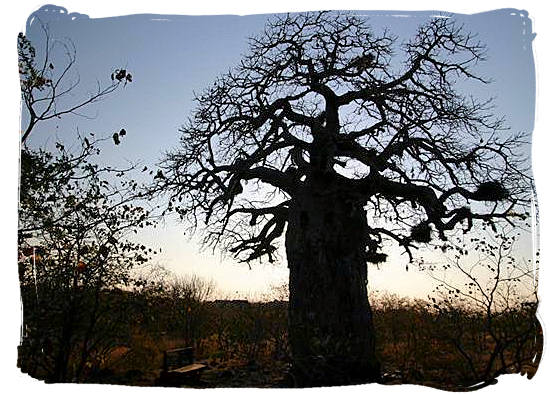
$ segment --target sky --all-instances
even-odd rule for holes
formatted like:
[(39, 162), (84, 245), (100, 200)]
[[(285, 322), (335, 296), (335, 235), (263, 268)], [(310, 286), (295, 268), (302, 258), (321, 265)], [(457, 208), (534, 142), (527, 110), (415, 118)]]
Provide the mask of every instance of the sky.
[[(114, 68), (126, 68), (133, 74), (133, 82), (101, 102), (88, 107), (85, 113), (89, 118), (72, 116), (39, 125), (30, 138), (30, 146), (48, 146), (57, 138), (70, 142), (78, 131), (109, 135), (123, 127), (129, 132), (120, 146), (107, 147), (103, 153), (105, 162), (137, 162), (152, 167), (166, 150), (176, 149), (179, 137), (178, 129), (193, 109), (193, 92), (199, 92), (240, 60), (247, 47), (247, 37), (261, 31), (269, 15), (237, 16), (200, 16), (144, 15), (111, 18), (91, 19), (49, 5), (48, 11), (42, 10), (29, 19), (25, 32), (38, 49), (43, 38), (36, 17), (48, 25), (52, 37), (73, 42), (77, 52), (76, 68), (80, 77), (80, 85), (74, 92), (75, 101), (94, 90), (98, 81), (105, 85), (110, 82), (109, 75)], [(531, 43), (533, 38), (530, 19), (517, 10), (503, 10), (469, 16), (455, 15), (467, 30), (477, 34), (488, 47), (488, 61), (476, 68), (482, 75), (489, 76), (494, 82), (488, 86), (464, 85), (460, 88), (479, 97), (495, 97), (496, 113), (505, 117), (511, 130), (532, 132), (534, 123), (535, 97), (535, 73)], [(257, 297), (268, 291), (270, 287), (287, 281), (288, 271), (285, 263), (247, 266), (210, 251), (201, 251), (199, 241), (185, 233), (185, 225), (168, 219), (165, 225), (140, 235), (141, 240), (162, 250), (157, 262), (180, 274), (193, 273), (215, 280), (224, 297)], [(407, 272), (404, 257), (392, 253), (388, 264), (370, 268), (370, 290), (382, 290), (407, 296), (425, 297), (435, 286), (426, 275), (412, 267)], [(418, 25), (429, 19), (430, 13), (364, 12), (356, 11), (369, 20), (375, 31), (388, 27), (392, 33), (404, 40), (413, 35)], [(520, 248), (527, 255), (532, 247), (530, 238), (525, 238)]]

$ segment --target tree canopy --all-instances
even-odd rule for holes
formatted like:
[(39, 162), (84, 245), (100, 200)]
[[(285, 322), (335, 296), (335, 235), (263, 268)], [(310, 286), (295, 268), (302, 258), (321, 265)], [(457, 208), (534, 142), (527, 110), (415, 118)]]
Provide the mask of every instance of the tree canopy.
[(347, 13), (318, 12), (275, 17), (267, 23), (264, 33), (250, 39), (249, 51), (238, 65), (223, 75), (196, 97), (196, 109), (181, 129), (181, 146), (167, 155), (157, 176), (158, 188), (171, 193), (169, 209), (189, 218), (197, 225), (203, 220), (207, 225), (206, 243), (221, 245), (245, 262), (265, 257), (271, 260), (287, 223), (290, 202), (302, 194), (315, 194), (312, 185), (321, 193), (336, 193), (362, 207), (367, 218), (367, 259), (371, 262), (385, 261), (382, 240), (393, 240), (413, 259), (413, 247), (431, 241), (434, 233), (445, 242), (449, 231), (460, 229), (467, 233), (477, 220), (491, 224), (525, 214), (530, 197), (530, 180), (525, 158), (519, 149), (527, 142), (525, 134), (509, 132), (503, 119), (494, 116), (492, 99), (480, 100), (460, 91), (460, 82), (469, 80), (485, 85), (491, 81), (475, 72), (475, 66), (486, 58), (486, 48), (451, 18), (435, 18), (419, 27), (415, 36), (403, 43), (388, 31), (377, 33), (370, 28), (367, 19)]

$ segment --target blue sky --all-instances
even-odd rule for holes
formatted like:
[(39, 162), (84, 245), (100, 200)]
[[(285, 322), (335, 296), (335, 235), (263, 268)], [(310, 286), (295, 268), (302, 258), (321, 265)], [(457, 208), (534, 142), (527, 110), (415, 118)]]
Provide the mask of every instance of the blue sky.
[[(193, 108), (193, 91), (199, 91), (213, 81), (215, 77), (237, 63), (247, 48), (247, 37), (262, 30), (268, 15), (190, 17), (153, 15), (92, 19), (50, 11), (35, 14), (48, 24), (52, 37), (62, 39), (69, 38), (75, 45), (77, 53), (77, 68), (81, 81), (75, 95), (76, 99), (95, 89), (97, 81), (108, 85), (110, 72), (117, 67), (127, 68), (134, 75), (134, 82), (103, 101), (88, 108), (85, 112), (92, 119), (70, 116), (58, 121), (43, 124), (34, 131), (29, 141), (32, 146), (49, 145), (57, 137), (69, 143), (77, 131), (109, 135), (123, 127), (129, 132), (121, 146), (110, 147), (104, 151), (104, 160), (109, 162), (138, 161), (149, 166), (155, 163), (164, 151), (176, 148), (179, 135), (177, 130)], [(480, 97), (495, 97), (496, 113), (504, 116), (512, 130), (533, 131), (535, 96), (535, 74), (531, 44), (532, 38), (530, 20), (513, 9), (468, 16), (455, 16), (470, 32), (477, 33), (488, 49), (488, 62), (479, 66), (478, 72), (495, 80), (490, 86), (463, 85), (462, 89)], [(193, 272), (214, 279), (226, 294), (255, 295), (266, 291), (270, 284), (283, 282), (288, 274), (285, 265), (253, 266), (252, 270), (216, 255), (200, 252), (196, 240), (189, 240), (180, 224), (168, 221), (165, 228), (145, 233), (140, 237), (163, 250), (158, 262), (179, 273)], [(397, 257), (380, 270), (371, 270), (371, 288), (384, 289), (412, 296), (425, 296), (432, 286), (425, 276), (412, 270), (406, 273), (402, 259)], [(429, 18), (429, 13), (375, 12), (356, 12), (369, 18), (374, 30), (387, 27), (404, 41), (413, 34), (418, 26)], [(27, 27), (27, 34), (39, 49), (42, 36), (37, 22)]]

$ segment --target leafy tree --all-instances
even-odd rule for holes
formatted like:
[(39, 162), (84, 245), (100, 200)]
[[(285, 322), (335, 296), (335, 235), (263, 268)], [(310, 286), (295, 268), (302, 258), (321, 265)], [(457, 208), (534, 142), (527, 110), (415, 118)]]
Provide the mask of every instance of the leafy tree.
[[(59, 141), (53, 151), (22, 146), (19, 206), (19, 271), (24, 315), (22, 343), (20, 349), (20, 367), (32, 375), (55, 381), (80, 380), (93, 357), (111, 346), (118, 333), (115, 327), (121, 323), (119, 314), (125, 314), (120, 304), (113, 306), (119, 298), (107, 297), (113, 288), (130, 284), (130, 270), (147, 260), (152, 251), (143, 245), (127, 240), (127, 234), (150, 223), (149, 210), (138, 204), (139, 192), (138, 183), (125, 177), (135, 166), (120, 169), (98, 165), (94, 160), (100, 153), (100, 147), (108, 139), (98, 139), (92, 134), (85, 137), (78, 136), (76, 152), (69, 151)], [(117, 70), (111, 85), (79, 103), (63, 109), (58, 100), (73, 90), (78, 83), (65, 85), (65, 80), (75, 61), (74, 51), (67, 49), (68, 63), (58, 75), (54, 74), (55, 67), (50, 61), (50, 41), (48, 32), (45, 27), (46, 43), (42, 66), (37, 65), (35, 48), (23, 34), (18, 35), (19, 66), (23, 109), (30, 117), (22, 139), (24, 143), (38, 123), (74, 112), (112, 92), (120, 85), (132, 81), (126, 70)], [(116, 145), (126, 133), (123, 129), (112, 136)]]
[(461, 94), (457, 88), (458, 81), (489, 82), (473, 72), (474, 65), (484, 60), (485, 48), (450, 18), (436, 18), (419, 28), (415, 36), (398, 47), (396, 38), (386, 32), (375, 34), (364, 19), (350, 14), (319, 12), (274, 17), (263, 33), (251, 39), (249, 52), (236, 67), (224, 74), (196, 98), (197, 108), (181, 129), (181, 147), (167, 155), (157, 176), (157, 189), (169, 192), (169, 207), (195, 224), (206, 223), (205, 244), (222, 247), (244, 261), (275, 260), (278, 243), (283, 237), (290, 274), (290, 342), (293, 359), (293, 373), (300, 385), (377, 381), (380, 369), (375, 354), (372, 316), (367, 296), (367, 262), (380, 263), (386, 259), (388, 246), (397, 244), (412, 260), (415, 249), (458, 230), (468, 233), (476, 223), (493, 223), (523, 215), (530, 198), (525, 162), (517, 150), (525, 141), (524, 135), (508, 133), (502, 120), (492, 116), (492, 103)]
[[(23, 333), (23, 344), (28, 353), (24, 357), (32, 360), (27, 362), (40, 364), (49, 380), (64, 381), (71, 377), (79, 379), (88, 357), (106, 342), (111, 342), (117, 331), (106, 331), (99, 326), (117, 323), (116, 316), (110, 313), (109, 301), (104, 292), (118, 286), (131, 285), (130, 270), (135, 266), (145, 262), (153, 251), (126, 238), (129, 233), (149, 223), (149, 212), (143, 207), (136, 204), (136, 181), (124, 179), (118, 183), (105, 177), (104, 172), (123, 177), (128, 169), (101, 168), (91, 160), (100, 152), (98, 145), (101, 141), (83, 138), (81, 152), (72, 155), (59, 143), (57, 155), (44, 151), (22, 151), (20, 204), (19, 209), (19, 266), (24, 314)], [(69, 373), (69, 359), (77, 353), (74, 369)], [(110, 314), (108, 321), (101, 318), (106, 314)]]

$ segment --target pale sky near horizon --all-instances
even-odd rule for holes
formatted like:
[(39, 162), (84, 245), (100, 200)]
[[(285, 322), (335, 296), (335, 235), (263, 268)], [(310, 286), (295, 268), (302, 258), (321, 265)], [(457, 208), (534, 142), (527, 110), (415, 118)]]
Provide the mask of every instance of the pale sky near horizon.
[[(77, 68), (82, 82), (75, 93), (77, 99), (95, 88), (96, 80), (108, 85), (110, 72), (116, 67), (128, 68), (134, 76), (134, 82), (105, 100), (88, 108), (87, 114), (96, 116), (92, 119), (70, 116), (54, 123), (44, 123), (35, 130), (30, 143), (34, 146), (48, 144), (56, 136), (69, 142), (76, 131), (109, 135), (123, 127), (129, 132), (120, 146), (104, 150), (105, 161), (131, 160), (152, 167), (164, 151), (176, 148), (179, 136), (177, 130), (193, 108), (193, 91), (199, 91), (211, 83), (218, 75), (237, 63), (247, 48), (247, 38), (263, 29), (267, 15), (190, 17), (176, 16), (134, 16), (98, 19), (76, 18), (57, 12), (39, 12), (38, 17), (49, 26), (52, 38), (69, 38), (75, 44), (77, 55)], [(495, 83), (482, 87), (468, 86), (468, 90), (481, 97), (496, 96), (496, 113), (504, 115), (511, 130), (532, 131), (534, 122), (535, 76), (531, 43), (531, 21), (514, 10), (502, 10), (497, 12), (457, 17), (467, 30), (479, 34), (479, 39), (487, 45), (489, 60), (477, 68), (481, 73), (492, 78)], [(198, 243), (184, 234), (184, 226), (169, 220), (166, 226), (143, 234), (142, 238), (154, 247), (162, 247), (158, 262), (178, 273), (194, 273), (214, 280), (225, 295), (232, 297), (257, 296), (268, 291), (269, 286), (285, 282), (289, 274), (285, 264), (249, 267), (200, 250)], [(392, 255), (389, 263), (370, 269), (370, 288), (424, 298), (434, 286), (426, 276), (412, 268), (405, 270), (405, 258)], [(357, 12), (369, 17), (375, 31), (389, 26), (390, 31), (404, 40), (413, 35), (417, 27), (430, 16), (426, 13), (408, 13), (407, 17), (395, 12)], [(38, 24), (34, 23), (27, 30), (27, 34), (39, 50), (42, 37)], [(531, 245), (524, 245), (523, 250), (527, 251)]]

